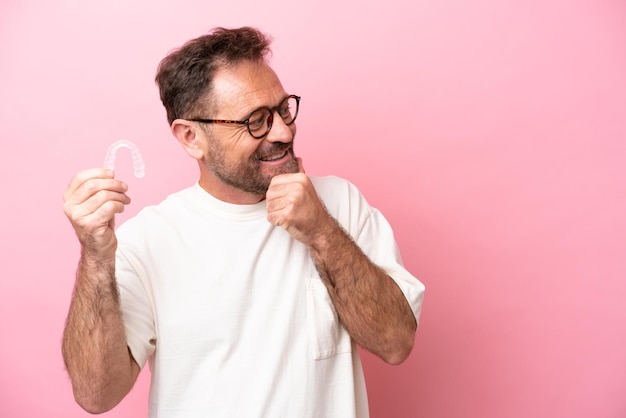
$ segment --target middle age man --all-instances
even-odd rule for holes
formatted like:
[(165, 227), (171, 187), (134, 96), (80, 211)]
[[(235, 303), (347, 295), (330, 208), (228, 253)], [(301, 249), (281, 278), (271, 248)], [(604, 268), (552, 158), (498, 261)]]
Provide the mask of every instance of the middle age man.
[(402, 265), (390, 226), (380, 212), (370, 206), (352, 183), (335, 177), (309, 177), (293, 146), (301, 97), (286, 91), (268, 62), (269, 40), (259, 30), (248, 28), (218, 29), (187, 43), (167, 56), (159, 66), (157, 81), (173, 134), (200, 169), (199, 182), (144, 210), (114, 232), (112, 219), (129, 201), (126, 185), (104, 169), (85, 170), (74, 178), (65, 194), (65, 210), (77, 233), (82, 249), (75, 289), (64, 336), (64, 356), (77, 400), (89, 412), (102, 412), (114, 407), (131, 389), (141, 369), (149, 360), (152, 372), (150, 417), (368, 417), (367, 395), (356, 344), (394, 365), (403, 362), (412, 349), (424, 288)]

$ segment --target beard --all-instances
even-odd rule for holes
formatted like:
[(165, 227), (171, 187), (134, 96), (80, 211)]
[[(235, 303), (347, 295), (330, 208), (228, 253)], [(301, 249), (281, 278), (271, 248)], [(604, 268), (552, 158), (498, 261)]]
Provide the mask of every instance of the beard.
[[(215, 141), (211, 141), (209, 153), (211, 157), (211, 162), (208, 167), (218, 179), (229, 185), (246, 192), (258, 195), (265, 195), (273, 177), (280, 174), (297, 173), (299, 168), (293, 149), (293, 142), (289, 143), (285, 143), (277, 142), (262, 150), (260, 148), (246, 160), (235, 162), (227, 162), (225, 150)], [(285, 152), (292, 158), (280, 166), (270, 168), (266, 167), (262, 170), (262, 164), (261, 159), (262, 155)]]

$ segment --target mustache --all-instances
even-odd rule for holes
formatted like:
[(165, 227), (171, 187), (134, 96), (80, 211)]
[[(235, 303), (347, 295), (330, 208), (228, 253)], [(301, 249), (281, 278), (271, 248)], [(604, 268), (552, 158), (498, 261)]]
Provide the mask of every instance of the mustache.
[(256, 157), (259, 158), (265, 155), (282, 152), (288, 150), (292, 148), (292, 143), (275, 142), (268, 146), (262, 149), (257, 150), (255, 154)]

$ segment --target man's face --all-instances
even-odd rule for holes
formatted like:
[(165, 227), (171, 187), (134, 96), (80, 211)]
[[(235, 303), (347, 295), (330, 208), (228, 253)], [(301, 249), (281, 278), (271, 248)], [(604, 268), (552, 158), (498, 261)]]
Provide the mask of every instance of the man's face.
[[(244, 125), (213, 124), (210, 128), (205, 155), (203, 162), (209, 173), (226, 188), (236, 189), (263, 198), (274, 175), (298, 172), (298, 166), (293, 149), (293, 141), (296, 131), (295, 123), (287, 126), (278, 114), (274, 113), (272, 128), (265, 137), (258, 139), (252, 137)], [(216, 98), (217, 114), (206, 116), (215, 119), (245, 120), (255, 110), (263, 106), (272, 108), (278, 105), (287, 95), (274, 71), (267, 64), (245, 61), (235, 66), (218, 71), (215, 76), (213, 84), (213, 93)]]

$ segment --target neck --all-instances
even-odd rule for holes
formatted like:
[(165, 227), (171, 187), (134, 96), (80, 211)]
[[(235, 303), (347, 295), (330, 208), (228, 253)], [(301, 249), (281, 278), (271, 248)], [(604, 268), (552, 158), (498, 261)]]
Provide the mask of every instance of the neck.
[(201, 177), (199, 180), (199, 185), (207, 192), (217, 199), (229, 203), (233, 204), (246, 205), (255, 204), (265, 200), (265, 194), (257, 194), (244, 191), (225, 184), (214, 178), (209, 179)]

